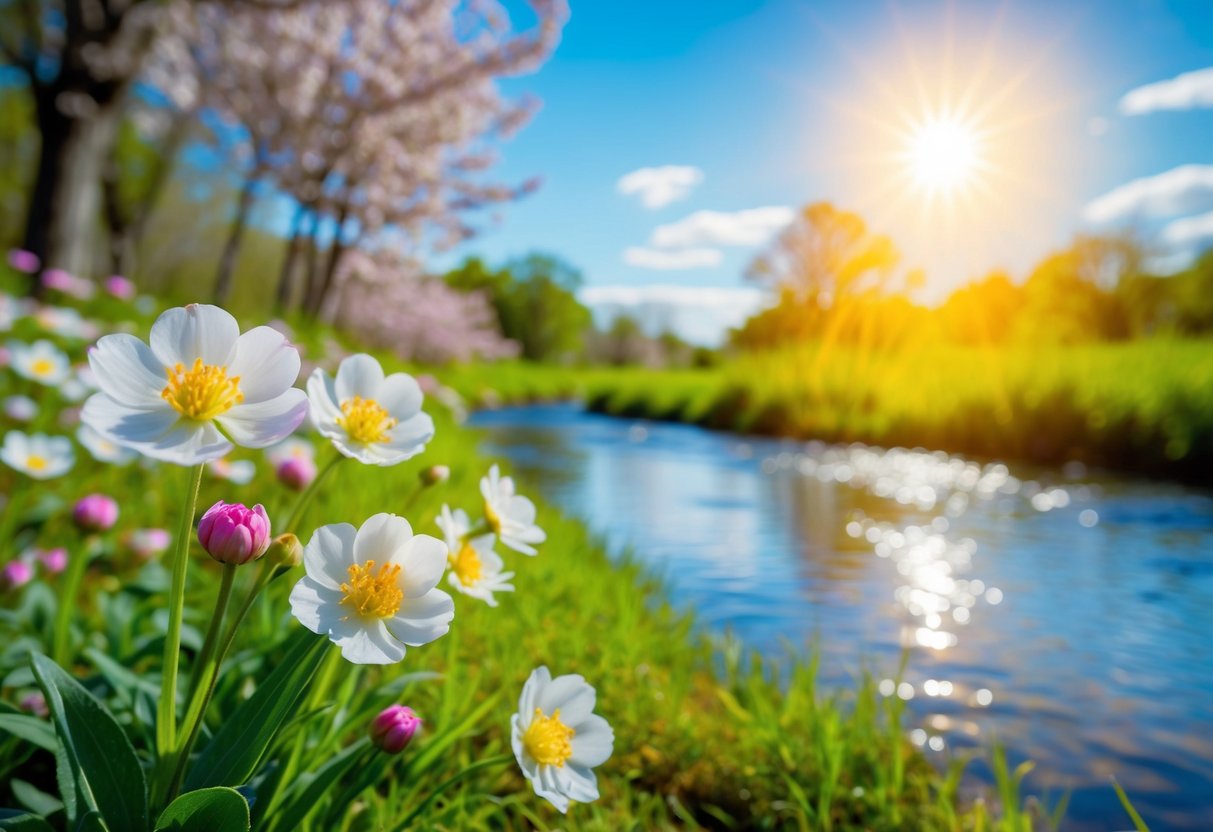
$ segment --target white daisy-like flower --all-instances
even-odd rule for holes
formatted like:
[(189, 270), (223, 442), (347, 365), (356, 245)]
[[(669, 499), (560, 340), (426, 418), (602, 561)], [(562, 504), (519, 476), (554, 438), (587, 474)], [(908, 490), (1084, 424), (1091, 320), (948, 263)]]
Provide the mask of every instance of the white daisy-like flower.
[(312, 443), (304, 439), (292, 436), (266, 450), (266, 455), (271, 465), (278, 466), (290, 460), (298, 459), (315, 460), (315, 449)]
[(533, 545), (546, 541), (546, 533), (535, 523), (536, 509), (531, 500), (515, 493), (513, 478), (501, 476), (497, 465), (493, 465), (487, 476), (481, 479), (480, 488), (484, 501), (485, 517), (490, 527), (499, 537), (503, 545), (524, 554), (535, 555), (537, 551)]
[(139, 456), (136, 452), (107, 439), (85, 424), (79, 424), (76, 433), (76, 438), (97, 461), (123, 466), (128, 464)]
[(307, 396), (294, 386), (301, 362), (297, 351), (279, 332), (261, 325), (242, 334), (234, 317), (216, 306), (193, 304), (165, 311), (151, 327), (150, 345), (127, 333), (103, 336), (89, 354), (90, 365), (101, 391), (87, 400), (81, 418), (102, 436), (151, 457), (187, 466), (223, 457), (235, 444), (252, 448), (268, 447), (291, 433), (307, 415)]
[(12, 468), (35, 479), (43, 480), (58, 477), (68, 472), (74, 464), (74, 450), (68, 437), (39, 434), (27, 435), (20, 431), (11, 431), (4, 436), (3, 445), (0, 449), (0, 460)]
[(250, 460), (240, 460), (230, 461), (221, 457), (207, 463), (209, 469), (215, 477), (240, 485), (245, 485), (252, 481), (256, 473), (256, 464)]
[(518, 711), (511, 719), (511, 744), (519, 766), (537, 794), (547, 800), (561, 812), (567, 812), (570, 800), (584, 803), (596, 800), (599, 796), (594, 768), (607, 760), (612, 753), (614, 737), (612, 729), (605, 719), (592, 713), (596, 697), (595, 689), (579, 675), (563, 675), (553, 679), (547, 667), (541, 666), (533, 671), (523, 687)]
[(304, 550), (305, 575), (294, 587), (289, 598), (294, 616), (311, 631), (327, 636), (340, 647), (344, 658), (356, 664), (388, 664), (402, 660), (408, 647), (416, 647), (433, 641), (447, 633), (455, 612), (451, 596), (436, 588), (446, 566), (447, 550), (443, 542), (429, 535), (414, 535), (407, 519), (382, 512), (369, 518), (358, 530), (346, 522), (318, 528)]
[(367, 354), (355, 354), (341, 361), (335, 379), (319, 368), (314, 371), (307, 384), (312, 420), (318, 431), (332, 442), (341, 454), (367, 464), (390, 466), (410, 458), (421, 452), (435, 434), (431, 416), (421, 411), (423, 395), (415, 379), (406, 373), (396, 373), (386, 376), (377, 360)]
[(60, 385), (70, 377), (72, 372), (71, 365), (67, 355), (58, 349), (52, 342), (42, 339), (30, 345), (15, 341), (9, 344), (11, 368), (19, 375), (44, 385), (53, 386)]
[(76, 310), (69, 307), (60, 307), (45, 305), (36, 310), (33, 316), (42, 328), (64, 338), (83, 340), (94, 340), (100, 331), (96, 324), (83, 318)]
[(494, 551), (495, 535), (491, 533), (469, 538), (470, 522), (467, 514), (460, 508), (453, 512), (444, 504), (437, 522), (443, 533), (448, 552), (448, 583), (460, 593), (483, 601), (493, 608), (498, 605), (493, 593), (514, 591), (514, 586), (508, 582), (514, 576), (514, 572), (503, 572), (504, 564), (499, 555)]

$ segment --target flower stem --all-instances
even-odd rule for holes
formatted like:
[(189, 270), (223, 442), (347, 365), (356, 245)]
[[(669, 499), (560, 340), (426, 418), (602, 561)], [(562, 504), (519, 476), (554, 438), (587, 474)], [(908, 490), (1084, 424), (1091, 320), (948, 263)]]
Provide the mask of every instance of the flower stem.
[(396, 828), (397, 832), (402, 832), (410, 827), (436, 800), (446, 789), (475, 772), (483, 769), (508, 763), (515, 759), (510, 755), (500, 755), (474, 762), (469, 765), (431, 790), (420, 804), (412, 810)]
[(175, 769), (166, 798), (175, 796), (185, 772), (189, 756), (195, 743), (208, 705), (212, 697), (222, 656), (217, 654), (221, 626), (227, 610), (237, 568), (235, 564), (224, 564), (220, 586), (209, 628), (191, 676), (191, 688), (187, 710), (182, 726), (183, 741), (175, 752)]
[(321, 470), (317, 476), (299, 498), (294, 507), (285, 525), (284, 531), (291, 532), (302, 517), (303, 513), (323, 482), (342, 460), (347, 458), (337, 452)]
[(204, 465), (199, 463), (190, 470), (190, 483), (178, 528), (170, 588), (168, 629), (165, 642), (161, 689), (157, 713), (156, 746), (159, 759), (169, 758), (175, 753), (177, 732), (176, 717), (177, 681), (188, 556), (194, 518)]
[(92, 540), (86, 538), (80, 552), (70, 559), (65, 573), (52, 633), (52, 659), (63, 668), (69, 660), (70, 634), (70, 626), (72, 613), (75, 608), (74, 601), (77, 596), (92, 553)]

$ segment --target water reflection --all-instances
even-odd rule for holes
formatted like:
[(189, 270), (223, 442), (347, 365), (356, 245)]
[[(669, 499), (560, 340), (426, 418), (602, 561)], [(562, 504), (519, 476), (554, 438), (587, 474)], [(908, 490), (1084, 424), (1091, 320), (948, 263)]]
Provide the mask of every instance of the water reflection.
[(740, 439), (684, 426), (627, 422), (581, 413), (570, 407), (536, 407), (478, 415), (491, 452), (505, 455), (550, 498), (586, 520), (618, 550), (629, 547), (669, 582), (675, 603), (693, 607), (709, 632), (731, 631), (755, 649), (778, 655), (787, 643), (819, 646), (825, 683), (845, 686), (864, 663), (888, 676), (905, 648), (911, 649), (910, 668), (901, 682), (882, 678), (881, 693), (908, 701), (911, 740), (942, 759), (997, 738), (1008, 744), (1014, 761), (1030, 757), (1039, 764), (1027, 784), (1040, 792), (1073, 788), (1068, 829), (1101, 831), (1128, 825), (1106, 783), (1113, 772), (1158, 829), (1213, 830), (1213, 574), (1213, 499), (1178, 487), (1092, 478), (1078, 465), (1058, 471), (1015, 470), (938, 453)]

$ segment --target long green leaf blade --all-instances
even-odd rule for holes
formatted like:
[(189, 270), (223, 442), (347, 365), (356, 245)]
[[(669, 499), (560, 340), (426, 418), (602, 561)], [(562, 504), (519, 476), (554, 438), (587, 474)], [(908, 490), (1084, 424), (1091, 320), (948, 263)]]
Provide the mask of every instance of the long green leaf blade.
[(167, 807), (157, 821), (154, 832), (215, 832), (219, 830), (235, 832), (247, 832), (250, 828), (250, 815), (248, 803), (240, 793), (228, 787), (214, 787), (182, 794)]
[(143, 770), (130, 742), (122, 728), (104, 706), (77, 681), (46, 656), (35, 654), (31, 660), (33, 672), (45, 695), (74, 784), (86, 804), (76, 811), (97, 810), (109, 828), (136, 831), (148, 829), (147, 791)]

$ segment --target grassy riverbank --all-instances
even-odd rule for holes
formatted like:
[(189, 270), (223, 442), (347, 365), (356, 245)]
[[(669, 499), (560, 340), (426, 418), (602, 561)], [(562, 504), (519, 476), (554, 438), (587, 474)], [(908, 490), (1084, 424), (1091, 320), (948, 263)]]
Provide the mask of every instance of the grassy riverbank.
[(1213, 341), (1159, 340), (1058, 348), (987, 350), (935, 346), (880, 354), (814, 347), (742, 356), (709, 370), (661, 371), (630, 369), (559, 373), (543, 367), (528, 373), (514, 366), (494, 374), (468, 369), (455, 374), (455, 383), (470, 392), (497, 390), (504, 399), (578, 391), (593, 409), (616, 415), (682, 421), (722, 429), (807, 439), (932, 448), (983, 456), (1053, 464), (1073, 460), (1129, 471), (1207, 481), (1213, 468)]
[[(429, 808), (428, 821), (444, 828), (556, 828), (613, 830), (703, 826), (740, 829), (1017, 830), (1050, 826), (1043, 810), (1020, 798), (1019, 772), (1006, 772), (993, 754), (999, 784), (987, 802), (960, 796), (961, 762), (939, 772), (906, 738), (901, 699), (880, 696), (867, 676), (845, 691), (818, 690), (811, 661), (776, 670), (717, 646), (696, 632), (692, 618), (669, 609), (663, 589), (634, 565), (613, 561), (582, 525), (541, 503), (539, 521), (549, 534), (538, 557), (505, 556), (518, 591), (501, 597), (499, 608), (459, 595), (451, 634), (386, 668), (352, 665), (331, 656), (314, 689), (297, 720), (270, 746), (266, 760), (331, 760), (364, 737), (370, 716), (391, 703), (407, 703), (425, 719), (424, 733), (401, 758), (377, 755), (369, 765), (340, 772), (340, 783), (290, 821), (290, 829), (393, 830), (433, 792), (477, 761), (509, 752), (509, 723), (521, 685), (532, 668), (545, 663), (556, 673), (581, 673), (598, 688), (598, 710), (616, 730), (615, 754), (598, 772), (602, 798), (563, 817), (533, 795), (511, 761), (456, 782)], [(9, 497), (0, 546), (12, 553), (63, 546), (74, 559), (92, 553), (79, 594), (71, 598), (65, 663), (113, 712), (137, 748), (151, 747), (168, 571), (160, 560), (135, 557), (127, 539), (132, 530), (162, 525), (177, 513), (187, 473), (178, 467), (101, 464), (80, 449), (71, 476), (34, 482), (0, 468), (0, 487)], [(426, 405), (437, 423), (437, 437), (418, 459), (383, 469), (347, 462), (337, 469), (297, 529), (305, 540), (324, 522), (360, 522), (379, 510), (404, 514), (418, 532), (437, 533), (434, 520), (442, 504), (477, 508), (479, 478), (491, 463), (476, 450), (476, 435), (458, 425), (454, 413), (431, 398)], [(49, 651), (65, 576), (34, 565), (33, 581), (6, 589), (0, 621), (3, 713), (14, 714), (34, 686), (27, 665), (30, 650)], [(207, 726), (216, 731), (283, 658), (290, 635), (299, 629), (286, 603), (293, 577), (272, 584), (241, 630), (218, 683)], [(0, 805), (24, 805), (52, 815), (57, 791), (55, 757), (36, 733), (0, 735)], [(293, 501), (261, 454), (240, 450), (232, 459), (253, 462), (256, 474), (244, 485), (206, 475), (199, 506), (222, 500), (266, 504), (272, 518), (284, 517)], [(191, 662), (220, 583), (220, 566), (195, 549), (188, 575), (184, 663)], [(464, 370), (463, 390), (505, 380), (510, 395), (566, 395), (571, 373), (508, 366)], [(55, 388), (36, 385), (5, 370), (1, 393), (34, 396), (38, 412), (20, 429), (63, 434), (71, 406)], [(85, 539), (66, 521), (74, 501), (91, 491), (111, 495), (122, 508), (114, 529)], [(435, 463), (451, 466), (449, 482), (418, 491), (418, 471)], [(254, 806), (254, 829), (287, 828), (286, 815)], [(325, 332), (299, 332), (310, 358), (324, 363)], [(86, 340), (52, 334), (78, 361)], [(14, 337), (35, 338), (33, 319), (19, 323)], [(147, 320), (115, 319), (143, 334)], [(624, 377), (606, 372), (591, 377), (595, 384)]]

